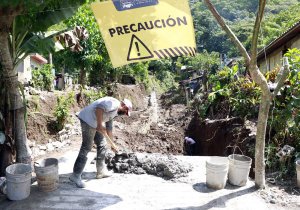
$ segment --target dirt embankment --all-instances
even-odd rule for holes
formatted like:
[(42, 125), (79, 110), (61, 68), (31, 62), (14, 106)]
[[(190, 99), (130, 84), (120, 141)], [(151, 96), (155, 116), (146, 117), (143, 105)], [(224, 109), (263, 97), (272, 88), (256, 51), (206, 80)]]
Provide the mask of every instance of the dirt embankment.
[[(125, 85), (117, 84), (113, 90), (113, 96), (121, 100), (126, 97), (131, 100), (133, 104), (133, 111), (131, 117), (123, 116), (117, 117), (114, 123), (114, 142), (121, 148), (135, 152), (157, 153), (166, 154), (172, 154), (179, 155), (184, 154), (184, 147), (183, 142), (185, 130), (189, 118), (187, 112), (186, 106), (181, 104), (176, 104), (166, 107), (162, 105), (158, 95), (157, 97), (155, 92), (147, 94), (142, 86), (138, 85)], [(58, 95), (67, 94), (64, 92), (41, 92), (39, 95), (29, 96), (28, 111), (28, 118), (27, 133), (28, 139), (36, 144), (46, 144), (50, 141), (59, 140), (59, 136), (53, 127), (55, 124), (55, 118), (53, 114)], [(81, 109), (76, 103), (70, 111), (70, 115), (75, 115), (75, 113)]]

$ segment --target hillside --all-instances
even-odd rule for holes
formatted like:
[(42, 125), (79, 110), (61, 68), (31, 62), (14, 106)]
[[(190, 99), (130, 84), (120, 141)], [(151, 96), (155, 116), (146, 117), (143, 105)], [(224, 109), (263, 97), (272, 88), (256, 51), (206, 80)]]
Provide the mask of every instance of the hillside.
[[(118, 117), (114, 123), (114, 131), (115, 143), (122, 149), (137, 152), (142, 152), (168, 154), (181, 155), (185, 154), (183, 142), (185, 129), (188, 125), (189, 119), (189, 115), (185, 106), (181, 104), (175, 104), (165, 108), (154, 92), (149, 97), (140, 85), (119, 85), (114, 88), (114, 97), (121, 99), (126, 97), (132, 100), (134, 107), (131, 117), (124, 116)], [(69, 121), (66, 126), (62, 131), (58, 132), (54, 129), (56, 119), (53, 114), (58, 95), (66, 95), (66, 92), (56, 91), (55, 93), (51, 92), (42, 92), (38, 95), (33, 96), (29, 96), (28, 124), (27, 129), (27, 134), (34, 157), (36, 158), (49, 150), (48, 148), (51, 143), (68, 139), (74, 138), (80, 141), (80, 127), (79, 122), (75, 115), (82, 107), (75, 102), (71, 109)], [(69, 131), (67, 136), (64, 135), (68, 129), (74, 131)], [(66, 142), (69, 144), (74, 140)], [(52, 146), (50, 150), (53, 151)]]
[[(236, 56), (239, 54), (234, 46), (230, 41), (226, 35), (215, 21), (212, 15), (208, 10), (205, 4), (201, 1), (191, 1), (191, 8), (196, 34), (197, 47), (199, 52), (206, 50), (209, 52), (215, 51), (230, 56)], [(212, 0), (211, 2), (214, 4), (217, 10), (221, 15), (247, 49), (250, 49), (250, 40), (252, 33), (258, 1), (254, 0), (237, 0), (233, 1), (227, 0)], [(285, 0), (271, 0), (267, 2), (262, 28), (262, 32), (259, 43), (260, 47), (265, 45), (289, 28), (291, 25), (300, 20), (299, 11), (299, 0), (293, 0), (289, 1)]]

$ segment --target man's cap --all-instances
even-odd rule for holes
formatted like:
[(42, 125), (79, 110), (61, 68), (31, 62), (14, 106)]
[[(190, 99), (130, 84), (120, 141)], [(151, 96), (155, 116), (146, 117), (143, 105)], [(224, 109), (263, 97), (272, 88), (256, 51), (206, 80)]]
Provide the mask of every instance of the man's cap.
[(128, 109), (127, 115), (130, 116), (132, 109), (133, 105), (132, 107), (132, 102), (128, 99), (124, 99), (123, 102)]

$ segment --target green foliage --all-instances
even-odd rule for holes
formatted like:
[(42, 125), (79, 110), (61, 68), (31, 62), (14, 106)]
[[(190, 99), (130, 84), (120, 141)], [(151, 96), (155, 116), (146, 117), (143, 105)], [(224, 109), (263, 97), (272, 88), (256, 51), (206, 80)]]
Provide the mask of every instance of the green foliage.
[(87, 104), (89, 104), (105, 96), (106, 94), (104, 90), (98, 89), (93, 89), (89, 90), (84, 90), (83, 92), (86, 105)]
[(170, 59), (163, 59), (165, 60), (161, 60), (151, 61), (149, 64), (149, 68), (151, 71), (153, 76), (146, 86), (148, 88), (154, 88), (160, 93), (168, 91), (168, 90), (176, 88), (179, 85), (176, 81), (176, 74), (173, 69), (173, 61)]
[(276, 132), (274, 137), (278, 147), (284, 144), (288, 144), (296, 148), (297, 151), (300, 151), (300, 126), (299, 128), (300, 120), (300, 50), (296, 49), (293, 49), (288, 51), (287, 55), (289, 59), (291, 66), (291, 71), (289, 77), (285, 83), (286, 85), (281, 89), (280, 94), (276, 98), (274, 102), (273, 109), (273, 114), (270, 122), (272, 129)]
[(277, 14), (273, 14), (268, 16), (264, 22), (261, 30), (263, 39), (261, 44), (263, 45), (267, 45), (268, 44), (276, 38), (278, 37), (284, 32), (291, 27), (297, 22), (299, 21), (300, 17), (300, 4), (298, 1), (296, 5), (286, 4), (286, 5), (290, 6), (284, 10), (281, 11)]
[(68, 119), (70, 111), (71, 106), (75, 103), (75, 96), (74, 92), (70, 92), (67, 96), (59, 96), (57, 99), (57, 104), (55, 108), (54, 115), (57, 119), (57, 123), (56, 126), (57, 130), (62, 130)]
[[(274, 100), (272, 105), (268, 123), (269, 127), (269, 137), (268, 143), (266, 146), (266, 152), (267, 156), (266, 160), (266, 164), (269, 170), (276, 170), (280, 172), (277, 178), (287, 178), (294, 174), (295, 168), (293, 161), (294, 159), (299, 158), (300, 144), (300, 126), (299, 128), (300, 118), (299, 114), (300, 112), (300, 50), (296, 49), (290, 49), (286, 55), (289, 59), (291, 67), (289, 76), (285, 82), (285, 85), (281, 88), (280, 92)], [(290, 145), (296, 149), (293, 157), (289, 157), (280, 160), (277, 156), (278, 149), (282, 148), (285, 145)], [(266, 77), (269, 82), (275, 82), (278, 73), (280, 69), (276, 68), (267, 74)]]
[[(194, 1), (191, 5), (191, 11), (194, 22), (198, 51), (200, 52), (204, 49), (217, 52), (224, 53), (232, 57), (237, 56), (239, 52), (237, 50), (228, 38), (225, 33), (216, 22), (211, 14), (206, 7), (204, 1)], [(259, 1), (255, 0), (241, 0), (237, 1), (225, 0), (220, 1), (218, 0), (211, 0), (211, 1), (217, 10), (247, 49), (250, 50), (252, 33), (253, 28)], [(288, 29), (293, 24), (299, 20), (299, 0), (269, 0), (266, 6), (266, 10), (261, 32), (260, 43), (259, 41), (260, 47), (267, 45), (272, 40)]]
[[(54, 50), (54, 40), (46, 36), (44, 32), (51, 26), (58, 23), (63, 20), (72, 16), (79, 6), (85, 2), (84, 0), (67, 0), (63, 1), (55, 0), (35, 1), (27, 0), (23, 1), (19, 0), (14, 0), (10, 1), (4, 0), (0, 2), (0, 9), (3, 11), (11, 11), (6, 15), (16, 14), (9, 32), (11, 37), (10, 39), (11, 53), (14, 66), (15, 66), (30, 53), (34, 52), (37, 53), (47, 53)], [(1, 15), (5, 18), (6, 12)]]
[[(292, 49), (285, 55), (289, 57), (291, 66), (289, 78), (285, 82), (285, 86), (280, 90), (280, 94), (274, 100), (269, 117), (268, 126), (268, 142), (266, 146), (266, 153), (267, 155), (266, 162), (268, 169), (277, 169), (280, 173), (280, 177), (290, 176), (294, 170), (294, 164), (291, 163), (295, 158), (299, 157), (300, 153), (296, 152), (292, 158), (288, 158), (284, 161), (280, 161), (276, 154), (280, 148), (287, 144), (293, 147), (298, 151), (300, 151), (300, 70), (300, 50), (296, 49)], [(214, 117), (210, 112), (226, 112), (223, 116), (235, 116), (249, 119), (256, 118), (259, 110), (260, 96), (260, 88), (252, 81), (246, 77), (237, 77), (238, 68), (235, 66), (231, 69), (225, 68), (215, 73), (209, 74), (208, 81), (208, 94), (201, 94), (195, 97), (196, 107), (201, 118)], [(276, 68), (266, 74), (267, 81), (274, 83), (277, 75), (280, 69)], [(224, 105), (229, 104), (228, 110), (221, 109)]]
[(246, 117), (251, 119), (257, 117), (258, 115), (258, 109), (260, 101), (260, 88), (252, 81), (246, 78), (239, 78), (239, 79), (230, 85), (230, 87), (232, 94), (229, 100), (230, 100), (231, 111), (233, 116), (237, 116)]
[(143, 83), (147, 83), (149, 75), (148, 72), (148, 63), (133, 63), (135, 64), (131, 64), (120, 67), (115, 70), (115, 81), (120, 82), (122, 77), (122, 75), (128, 75), (132, 76), (139, 82)]
[(53, 84), (54, 76), (52, 73), (52, 65), (46, 64), (39, 69), (32, 69), (32, 78), (33, 84), (35, 88), (39, 88), (42, 90), (44, 90), (51, 91)]
[(220, 54), (217, 52), (212, 52), (210, 53), (206, 50), (202, 51), (204, 52), (198, 53), (197, 53), (195, 57), (188, 57), (186, 60), (186, 64), (190, 66), (193, 66), (194, 69), (201, 70), (208, 70), (213, 73), (214, 72), (216, 72), (220, 67)]
[(82, 26), (88, 31), (89, 37), (85, 40), (80, 43), (83, 48), (82, 52), (72, 52), (68, 49), (58, 52), (54, 54), (54, 62), (55, 66), (60, 67), (66, 67), (65, 72), (70, 74), (78, 76), (80, 71), (84, 71), (88, 73), (90, 78), (89, 84), (94, 85), (101, 85), (104, 83), (103, 78), (107, 79), (107, 74), (111, 73), (113, 69), (110, 63), (108, 54), (98, 26), (89, 4), (86, 4), (80, 7), (74, 16), (63, 23), (69, 28), (73, 28), (76, 26)]
[(208, 93), (200, 96), (196, 97), (196, 105), (199, 116), (204, 119), (211, 116), (210, 110), (215, 110), (215, 112), (225, 112), (219, 114), (223, 116), (223, 117), (228, 115), (240, 117), (245, 118), (253, 118), (257, 116), (258, 112), (258, 108), (260, 101), (260, 90), (256, 84), (248, 79), (243, 77), (238, 77), (237, 74), (239, 70), (237, 65), (231, 68), (226, 67), (223, 69), (215, 73), (210, 73), (208, 79)]
[(33, 95), (32, 97), (32, 101), (34, 108), (33, 110), (35, 111), (39, 111), (40, 109), (40, 97), (37, 95)]

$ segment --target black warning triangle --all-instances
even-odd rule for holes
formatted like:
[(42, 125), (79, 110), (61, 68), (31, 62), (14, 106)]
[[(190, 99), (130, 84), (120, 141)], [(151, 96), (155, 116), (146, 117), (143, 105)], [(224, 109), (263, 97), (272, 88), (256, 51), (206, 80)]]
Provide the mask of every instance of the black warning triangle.
[(127, 60), (128, 61), (136, 60), (140, 60), (144, 59), (153, 58), (154, 56), (147, 46), (135, 35), (132, 35), (132, 36), (128, 53)]

